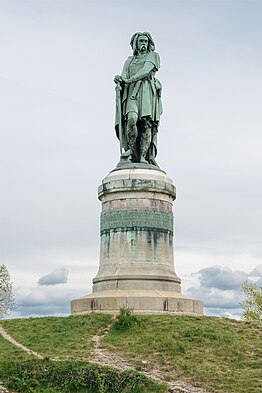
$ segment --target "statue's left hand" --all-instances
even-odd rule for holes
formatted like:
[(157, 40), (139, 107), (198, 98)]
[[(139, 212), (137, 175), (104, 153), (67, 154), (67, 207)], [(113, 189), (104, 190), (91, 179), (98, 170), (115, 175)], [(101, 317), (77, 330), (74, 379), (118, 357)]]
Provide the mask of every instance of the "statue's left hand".
[(120, 75), (116, 75), (114, 78), (114, 82), (117, 83), (121, 83), (123, 79)]
[(125, 84), (129, 84), (133, 83), (133, 82), (132, 78), (129, 79), (122, 77), (122, 79)]

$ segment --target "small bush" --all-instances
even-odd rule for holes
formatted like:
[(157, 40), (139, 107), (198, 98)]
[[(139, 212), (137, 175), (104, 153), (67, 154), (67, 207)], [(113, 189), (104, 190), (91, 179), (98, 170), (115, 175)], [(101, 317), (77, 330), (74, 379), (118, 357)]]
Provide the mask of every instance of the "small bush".
[(136, 315), (135, 315), (131, 309), (127, 308), (121, 308), (119, 313), (116, 318), (112, 326), (112, 328), (118, 331), (126, 331), (139, 326), (141, 322), (140, 318)]

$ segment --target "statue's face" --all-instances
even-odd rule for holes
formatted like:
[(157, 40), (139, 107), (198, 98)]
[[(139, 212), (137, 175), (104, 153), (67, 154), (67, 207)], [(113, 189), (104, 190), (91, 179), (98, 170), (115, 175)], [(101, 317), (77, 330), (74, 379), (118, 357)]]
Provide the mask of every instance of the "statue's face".
[(137, 47), (138, 51), (147, 51), (148, 47), (148, 38), (146, 36), (142, 35), (140, 36), (139, 37), (137, 41)]

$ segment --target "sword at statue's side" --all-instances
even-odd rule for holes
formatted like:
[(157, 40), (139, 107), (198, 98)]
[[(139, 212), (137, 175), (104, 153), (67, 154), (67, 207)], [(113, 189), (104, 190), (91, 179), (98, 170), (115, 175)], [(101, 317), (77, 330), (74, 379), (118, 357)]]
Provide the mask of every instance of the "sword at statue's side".
[(123, 138), (122, 131), (123, 133), (122, 126), (122, 117), (121, 98), (121, 92), (122, 88), (120, 82), (117, 82), (116, 85), (115, 89), (116, 91), (116, 107), (118, 119), (119, 120), (118, 124), (119, 132), (120, 150), (120, 158), (122, 155), (123, 142)]

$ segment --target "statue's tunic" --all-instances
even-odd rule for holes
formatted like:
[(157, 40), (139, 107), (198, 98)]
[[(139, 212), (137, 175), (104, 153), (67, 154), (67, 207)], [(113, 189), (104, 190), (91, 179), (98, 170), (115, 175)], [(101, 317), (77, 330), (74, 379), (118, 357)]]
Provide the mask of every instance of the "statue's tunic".
[[(160, 60), (159, 55), (155, 52), (150, 52), (145, 57), (137, 58), (134, 56), (130, 56), (125, 63), (122, 74), (123, 77), (130, 78), (133, 76), (144, 67), (146, 62), (150, 62), (154, 64), (154, 68), (149, 75), (145, 77), (140, 81), (125, 86), (124, 94), (122, 99), (123, 103), (123, 115), (126, 116), (128, 112), (133, 111), (137, 113), (139, 119), (146, 118), (150, 118), (155, 122), (159, 122), (162, 111), (161, 100), (158, 94), (158, 90), (160, 86), (159, 83), (154, 76), (156, 72), (160, 67)], [(130, 99), (130, 97), (133, 93), (135, 88), (137, 90), (136, 99)]]
[[(117, 103), (116, 112), (116, 119), (115, 126), (117, 135), (119, 138), (119, 125), (122, 124), (122, 140), (123, 146), (126, 150), (128, 148), (127, 144), (126, 125), (126, 119), (129, 112), (134, 112), (138, 114), (138, 120), (143, 120), (150, 119), (156, 130), (162, 113), (161, 94), (161, 84), (154, 76), (156, 72), (160, 67), (160, 56), (155, 52), (150, 52), (145, 56), (141, 58), (134, 56), (128, 57), (124, 65), (122, 73), (122, 77), (128, 79), (134, 76), (144, 68), (146, 68), (147, 62), (151, 62), (154, 66), (153, 70), (148, 73), (144, 78), (130, 84), (124, 84), (121, 94), (121, 108), (119, 108), (119, 103)], [(156, 136), (152, 142), (155, 146), (156, 151)], [(131, 95), (135, 95), (135, 99), (131, 99)], [(120, 122), (120, 115), (122, 119)]]

